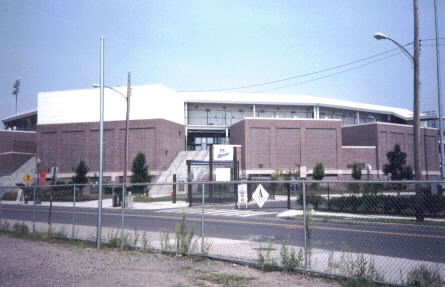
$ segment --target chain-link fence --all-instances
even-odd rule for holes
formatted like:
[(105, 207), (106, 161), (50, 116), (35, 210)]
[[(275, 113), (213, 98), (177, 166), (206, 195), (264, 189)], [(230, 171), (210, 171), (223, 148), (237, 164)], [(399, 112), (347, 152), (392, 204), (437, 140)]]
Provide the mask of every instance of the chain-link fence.
[(25, 225), (33, 232), (44, 232), (60, 238), (78, 240), (88, 240), (102, 245), (185, 254), (197, 254), (217, 258), (256, 264), (263, 269), (301, 270), (405, 285), (420, 277), (445, 278), (445, 199), (441, 182), (325, 181), (240, 181), (236, 182), (182, 182), (158, 184), (104, 185), (100, 212), (102, 225), (98, 226), (98, 185), (69, 185), (0, 187), (0, 229), (16, 230)]

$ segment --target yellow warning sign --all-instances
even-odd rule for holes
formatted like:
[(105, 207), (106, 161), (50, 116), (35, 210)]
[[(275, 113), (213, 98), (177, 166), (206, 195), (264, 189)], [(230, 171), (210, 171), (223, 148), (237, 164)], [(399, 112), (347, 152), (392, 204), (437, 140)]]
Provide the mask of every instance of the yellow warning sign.
[(32, 175), (28, 174), (23, 177), (23, 181), (28, 184), (32, 182), (33, 180)]

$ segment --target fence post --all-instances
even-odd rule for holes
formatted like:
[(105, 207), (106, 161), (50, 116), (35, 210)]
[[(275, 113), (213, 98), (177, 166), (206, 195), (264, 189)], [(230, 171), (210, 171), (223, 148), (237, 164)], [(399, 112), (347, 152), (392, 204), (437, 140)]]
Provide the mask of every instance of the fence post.
[(121, 245), (121, 249), (123, 249), (124, 229), (124, 220), (125, 204), (126, 200), (125, 199), (126, 193), (125, 195), (126, 188), (124, 184), (122, 187), (122, 193), (121, 210)]
[(50, 205), (49, 209), (48, 224), (48, 233), (51, 234), (52, 232), (52, 205), (53, 195), (53, 191), (54, 185), (50, 185)]
[(3, 192), (3, 188), (0, 184), (0, 220), (2, 217), (2, 200)]
[(33, 192), (33, 233), (35, 233), (35, 206), (36, 202), (35, 204), (36, 198), (36, 187), (34, 183)]
[(75, 211), (76, 195), (76, 185), (73, 185), (73, 201), (72, 218), (72, 238), (74, 241), (75, 237)]
[(308, 267), (307, 265), (308, 261), (308, 257), (307, 238), (307, 215), (306, 196), (306, 191), (305, 184), (303, 181), (302, 185), (303, 199), (303, 209), (304, 229), (304, 268), (307, 272)]
[(293, 184), (287, 184), (287, 209), (290, 209), (291, 207), (291, 198), (290, 193), (292, 185)]
[(203, 255), (204, 251), (204, 213), (205, 195), (205, 185), (206, 184), (202, 183), (202, 206), (201, 223), (201, 252)]
[(176, 201), (176, 187), (177, 189), (176, 180), (176, 174), (173, 174), (173, 184), (174, 182), (173, 186), (172, 203), (174, 203), (175, 205)]
[(189, 207), (192, 207), (192, 185), (190, 182), (194, 179), (192, 178), (191, 177), (191, 160), (188, 160), (186, 161), (187, 165), (187, 179), (188, 183), (187, 188), (187, 196), (189, 203)]

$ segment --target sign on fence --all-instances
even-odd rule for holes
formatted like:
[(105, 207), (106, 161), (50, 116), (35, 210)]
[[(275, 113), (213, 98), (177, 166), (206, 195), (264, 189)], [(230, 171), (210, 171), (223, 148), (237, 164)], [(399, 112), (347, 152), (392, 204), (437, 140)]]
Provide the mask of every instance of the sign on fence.
[(269, 196), (268, 192), (267, 192), (261, 184), (259, 184), (255, 191), (252, 195), (252, 197), (261, 209), (263, 205), (264, 205), (267, 200)]
[(299, 191), (299, 185), (297, 184), (291, 184), (290, 187), (291, 192), (296, 193), (300, 192)]
[(247, 209), (248, 200), (247, 189), (247, 184), (238, 184), (238, 207), (240, 207), (243, 203)]
[(31, 183), (33, 180), (33, 179), (32, 175), (28, 174), (27, 173), (24, 177), (23, 175), (23, 181), (27, 184)]

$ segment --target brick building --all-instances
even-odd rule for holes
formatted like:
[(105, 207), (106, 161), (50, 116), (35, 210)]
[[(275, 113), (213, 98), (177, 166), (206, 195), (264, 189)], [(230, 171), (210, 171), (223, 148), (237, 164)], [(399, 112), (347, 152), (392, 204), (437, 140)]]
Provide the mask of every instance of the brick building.
[[(316, 162), (323, 162), (329, 176), (333, 178), (350, 179), (352, 163), (356, 162), (368, 167), (372, 176), (382, 177), (382, 168), (386, 160), (385, 155), (397, 142), (408, 155), (408, 163), (412, 166), (412, 112), (405, 109), (297, 95), (244, 94), (236, 93), (181, 93), (160, 85), (148, 85), (132, 87), (129, 140), (129, 167), (137, 151), (145, 152), (150, 172), (155, 175), (166, 169), (181, 151), (206, 151), (209, 144), (241, 144), (240, 160), (242, 172), (248, 175), (270, 175), (274, 168), (298, 168), (309, 177)], [(69, 178), (80, 160), (85, 160), (90, 168), (90, 177), (98, 174), (99, 127), (99, 90), (95, 89), (38, 93), (37, 152), (42, 162), (42, 167), (58, 166), (62, 177)], [(123, 162), (126, 107), (125, 101), (111, 90), (105, 89), (104, 160), (104, 176), (118, 182), (123, 172)], [(439, 173), (438, 131), (431, 128), (422, 128), (422, 174), (427, 178), (437, 178)], [(115, 88), (124, 94), (126, 88)]]

